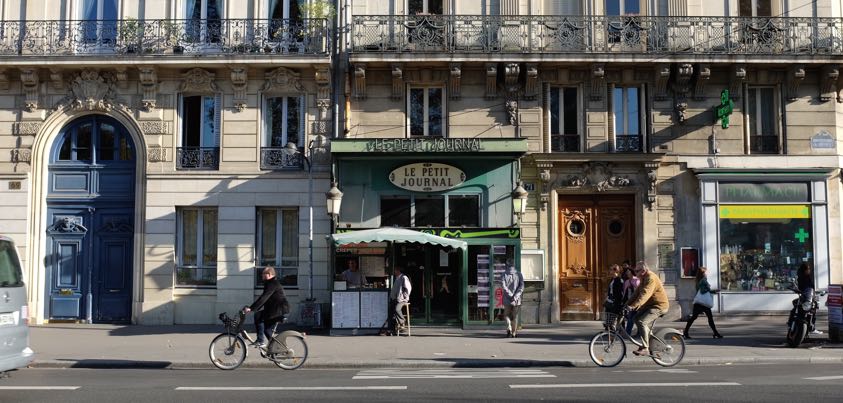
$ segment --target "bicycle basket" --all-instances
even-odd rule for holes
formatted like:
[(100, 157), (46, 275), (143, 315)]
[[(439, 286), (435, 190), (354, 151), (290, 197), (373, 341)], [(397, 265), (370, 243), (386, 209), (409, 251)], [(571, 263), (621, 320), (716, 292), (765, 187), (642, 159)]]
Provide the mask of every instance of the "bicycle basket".
[(614, 331), (616, 329), (622, 318), (623, 317), (619, 314), (611, 312), (606, 312), (602, 312), (603, 320), (603, 324), (605, 329)]
[(232, 318), (227, 315), (227, 313), (220, 313), (219, 318), (223, 323), (227, 333), (238, 333), (238, 330), (240, 323), (238, 318)]

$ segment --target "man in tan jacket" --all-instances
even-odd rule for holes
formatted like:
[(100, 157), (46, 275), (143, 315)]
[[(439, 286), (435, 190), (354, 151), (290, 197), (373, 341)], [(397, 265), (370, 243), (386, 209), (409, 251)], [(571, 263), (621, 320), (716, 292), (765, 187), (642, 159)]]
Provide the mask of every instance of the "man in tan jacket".
[(657, 274), (650, 271), (647, 265), (644, 261), (639, 261), (634, 268), (635, 275), (639, 277), (641, 282), (628, 304), (628, 309), (637, 311), (635, 318), (635, 322), (638, 326), (642, 341), (643, 346), (633, 353), (637, 355), (649, 355), (649, 339), (651, 331), (651, 327), (657, 318), (667, 313), (669, 306), (668, 298), (663, 286)]

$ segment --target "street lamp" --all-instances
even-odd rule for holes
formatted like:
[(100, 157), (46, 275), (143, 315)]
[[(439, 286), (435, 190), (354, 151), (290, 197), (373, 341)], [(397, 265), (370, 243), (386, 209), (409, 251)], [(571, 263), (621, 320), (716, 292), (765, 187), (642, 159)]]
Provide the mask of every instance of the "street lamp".
[[(326, 203), (327, 211), (328, 215), (332, 217), (332, 226), (334, 226), (333, 219), (339, 216), (343, 193), (337, 188), (336, 182), (332, 182), (330, 190), (326, 194)], [(333, 233), (333, 227), (332, 230)]]
[[(307, 164), (308, 182), (308, 254), (309, 276), (309, 300), (313, 301), (313, 279), (314, 275), (313, 270), (313, 199), (312, 201), (313, 194), (312, 163), (308, 157), (298, 149), (297, 143), (289, 142), (284, 146), (284, 152), (291, 157), (296, 156), (300, 157)], [(314, 144), (312, 140), (309, 149), (312, 154)]]
[(519, 221), (523, 215), (526, 211), (526, 207), (527, 203), (528, 195), (527, 191), (523, 188), (522, 183), (519, 181), (516, 187), (512, 192), (513, 210)]

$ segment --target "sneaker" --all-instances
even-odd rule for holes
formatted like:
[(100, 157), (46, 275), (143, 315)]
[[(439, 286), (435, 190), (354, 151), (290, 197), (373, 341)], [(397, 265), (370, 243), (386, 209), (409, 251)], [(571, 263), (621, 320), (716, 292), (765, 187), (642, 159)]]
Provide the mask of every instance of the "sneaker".
[(816, 329), (813, 330), (808, 333), (815, 335), (819, 335), (823, 334), (823, 331)]
[(640, 356), (644, 355), (648, 355), (647, 349), (645, 347), (641, 347), (635, 351), (633, 351), (633, 354)]
[(252, 343), (251, 344), (252, 347), (265, 348), (267, 344), (266, 342), (262, 340), (259, 340)]

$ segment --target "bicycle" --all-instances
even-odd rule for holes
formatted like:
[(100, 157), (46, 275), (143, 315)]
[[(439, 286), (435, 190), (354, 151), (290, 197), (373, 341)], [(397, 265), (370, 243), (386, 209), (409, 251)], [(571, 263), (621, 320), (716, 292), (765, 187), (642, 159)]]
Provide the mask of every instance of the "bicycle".
[[(605, 312), (606, 317), (604, 322), (605, 330), (598, 333), (592, 338), (589, 344), (589, 351), (592, 361), (600, 367), (613, 367), (619, 364), (626, 356), (626, 340), (639, 347), (643, 346), (642, 342), (629, 335), (626, 330), (627, 311), (620, 314)], [(649, 345), (649, 354), (643, 355), (652, 358), (655, 363), (665, 367), (670, 367), (678, 364), (683, 359), (685, 352), (685, 344), (683, 335), (680, 331), (670, 328), (664, 328), (656, 330), (651, 325), (651, 335)]]
[[(222, 370), (233, 370), (241, 366), (248, 354), (246, 341), (259, 350), (261, 357), (268, 359), (280, 368), (287, 370), (295, 370), (304, 364), (308, 356), (308, 348), (305, 338), (305, 334), (292, 330), (283, 331), (279, 334), (273, 329), (272, 337), (266, 346), (257, 346), (247, 331), (243, 329), (246, 312), (241, 308), (238, 318), (231, 318), (225, 313), (218, 314), (225, 327), (225, 331), (214, 338), (209, 347), (209, 356), (213, 365)], [(284, 323), (283, 319), (280, 323)]]

